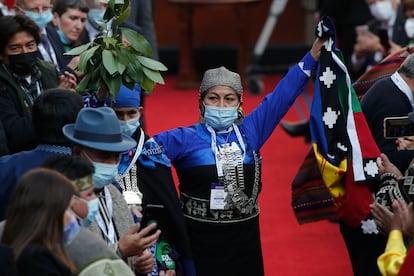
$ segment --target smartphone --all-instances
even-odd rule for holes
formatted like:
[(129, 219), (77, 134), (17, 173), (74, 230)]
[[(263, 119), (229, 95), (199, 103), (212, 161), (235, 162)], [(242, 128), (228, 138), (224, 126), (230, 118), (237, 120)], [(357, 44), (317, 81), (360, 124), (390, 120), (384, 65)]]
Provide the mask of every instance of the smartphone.
[(147, 235), (153, 235), (156, 231), (156, 229), (160, 229), (162, 230), (164, 223), (166, 219), (166, 213), (165, 209), (163, 205), (155, 204), (147, 204), (143, 209), (143, 216), (141, 222), (141, 230), (152, 223), (156, 223), (157, 224), (157, 228), (156, 228)]
[(400, 137), (414, 136), (414, 123), (410, 120), (409, 116), (401, 116), (399, 117), (388, 117), (384, 118), (384, 136), (385, 138), (394, 139)]
[(385, 48), (386, 52), (388, 52), (391, 47), (390, 43), (389, 42), (388, 33), (386, 29), (381, 28), (380, 30), (379, 28), (378, 37), (379, 35), (381, 45)]

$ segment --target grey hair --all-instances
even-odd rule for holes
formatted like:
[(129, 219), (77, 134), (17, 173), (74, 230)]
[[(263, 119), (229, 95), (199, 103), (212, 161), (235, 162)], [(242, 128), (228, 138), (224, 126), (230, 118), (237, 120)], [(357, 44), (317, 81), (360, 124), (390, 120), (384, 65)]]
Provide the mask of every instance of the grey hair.
[(410, 54), (404, 61), (398, 70), (398, 73), (403, 74), (408, 78), (413, 79), (414, 79), (414, 54)]

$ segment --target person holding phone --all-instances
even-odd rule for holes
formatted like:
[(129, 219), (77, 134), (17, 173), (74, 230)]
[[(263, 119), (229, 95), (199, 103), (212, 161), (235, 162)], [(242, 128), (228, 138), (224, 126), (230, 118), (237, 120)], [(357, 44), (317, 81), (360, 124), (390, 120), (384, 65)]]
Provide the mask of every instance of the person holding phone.
[(405, 17), (401, 5), (398, 0), (366, 0), (374, 19), (366, 23), (366, 25), (356, 26), (356, 32), (357, 36), (350, 64), (352, 75), (356, 77), (361, 75), (373, 65), (378, 63), (386, 56), (393, 53), (409, 43), (409, 39), (404, 29)]
[(152, 235), (146, 235), (157, 226), (151, 225), (141, 229), (140, 223), (134, 223), (132, 215), (124, 198), (115, 181), (118, 171), (118, 166), (120, 159), (120, 153), (136, 147), (136, 140), (122, 133), (119, 121), (113, 109), (106, 107), (98, 108), (85, 108), (80, 111), (74, 124), (68, 124), (63, 127), (63, 135), (73, 143), (72, 154), (90, 161), (94, 166), (93, 180), (95, 187), (95, 192), (99, 200), (99, 211), (92, 222), (87, 228), (101, 237), (119, 256), (127, 261), (138, 273), (145, 274), (151, 272), (154, 264), (152, 256), (148, 250), (158, 239), (161, 233), (159, 229)]

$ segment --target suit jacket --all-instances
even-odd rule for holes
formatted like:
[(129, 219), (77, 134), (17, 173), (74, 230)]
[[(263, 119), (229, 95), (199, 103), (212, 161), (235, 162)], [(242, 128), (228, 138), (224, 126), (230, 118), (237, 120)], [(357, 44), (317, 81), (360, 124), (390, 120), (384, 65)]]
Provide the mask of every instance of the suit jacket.
[(413, 111), (413, 109), (408, 98), (393, 82), (390, 77), (386, 78), (378, 81), (366, 92), (361, 101), (361, 107), (372, 134), (381, 152), (386, 154), (390, 160), (401, 172), (405, 172), (407, 169), (409, 164), (414, 157), (414, 150), (405, 150), (399, 151), (395, 142), (396, 139), (384, 139), (384, 128), (383, 121), (385, 117), (404, 116)]

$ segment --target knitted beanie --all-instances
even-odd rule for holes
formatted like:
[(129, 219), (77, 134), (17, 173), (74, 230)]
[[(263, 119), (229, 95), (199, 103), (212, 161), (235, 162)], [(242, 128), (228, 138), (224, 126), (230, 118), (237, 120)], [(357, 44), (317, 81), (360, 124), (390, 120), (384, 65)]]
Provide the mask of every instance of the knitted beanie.
[(231, 88), (236, 92), (239, 97), (240, 101), (242, 101), (242, 95), (243, 89), (242, 87), (240, 75), (227, 69), (223, 65), (221, 67), (205, 71), (199, 90), (200, 98), (204, 97), (208, 89), (215, 86), (227, 86)]

